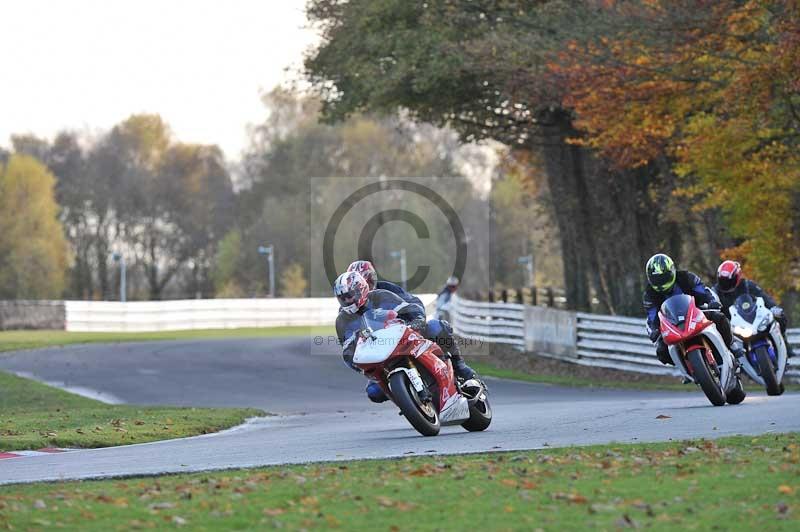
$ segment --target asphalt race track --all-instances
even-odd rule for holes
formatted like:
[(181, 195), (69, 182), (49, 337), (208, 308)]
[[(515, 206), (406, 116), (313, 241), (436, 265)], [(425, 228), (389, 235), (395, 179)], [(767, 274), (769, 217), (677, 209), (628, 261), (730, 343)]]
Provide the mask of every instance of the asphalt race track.
[(0, 460), (0, 484), (35, 481), (152, 474), (317, 461), (544, 448), (576, 444), (651, 441), (800, 430), (800, 394), (787, 392), (783, 397), (768, 397), (749, 382), (747, 400), (740, 406), (712, 407), (699, 390), (689, 393), (568, 388), (487, 378), (495, 414), (491, 428), (483, 433), (468, 433), (460, 427), (445, 427), (437, 438), (421, 438), (388, 402), (378, 406), (368, 402), (363, 392), (366, 381), (343, 365), (338, 357), (312, 354), (310, 338), (182, 341), (76, 346), (0, 355), (0, 369), (16, 372), (73, 389), (94, 391), (98, 397), (128, 403), (197, 406), (250, 406), (278, 414), (220, 434), (145, 444)]

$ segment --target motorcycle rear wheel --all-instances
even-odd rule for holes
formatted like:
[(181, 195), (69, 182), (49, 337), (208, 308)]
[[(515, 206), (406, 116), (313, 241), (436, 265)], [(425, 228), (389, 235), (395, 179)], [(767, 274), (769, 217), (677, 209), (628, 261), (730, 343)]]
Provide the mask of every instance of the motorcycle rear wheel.
[(715, 406), (723, 406), (726, 402), (726, 397), (721, 385), (718, 380), (714, 377), (709, 367), (704, 353), (699, 348), (691, 351), (687, 354), (687, 358), (692, 369), (692, 375), (703, 391), (710, 402)]
[(433, 405), (427, 405), (433, 413), (433, 417), (427, 414), (421, 408), (419, 399), (416, 393), (413, 389), (405, 372), (399, 371), (396, 373), (392, 374), (389, 381), (389, 385), (393, 398), (404, 416), (417, 431), (424, 436), (436, 436), (440, 430), (440, 422), (438, 413)]
[(765, 387), (768, 395), (773, 396), (781, 395), (783, 392), (781, 384), (777, 380), (774, 368), (767, 349), (763, 346), (755, 349), (755, 355), (758, 364), (759, 372), (764, 381)]

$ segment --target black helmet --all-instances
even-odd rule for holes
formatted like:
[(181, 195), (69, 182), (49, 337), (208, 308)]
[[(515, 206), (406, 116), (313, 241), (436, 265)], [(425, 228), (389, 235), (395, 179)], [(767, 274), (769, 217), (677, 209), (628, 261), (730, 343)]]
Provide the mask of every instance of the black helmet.
[(660, 253), (653, 256), (647, 261), (646, 268), (646, 274), (649, 285), (657, 292), (666, 292), (672, 289), (676, 280), (676, 268), (674, 262), (669, 256)]

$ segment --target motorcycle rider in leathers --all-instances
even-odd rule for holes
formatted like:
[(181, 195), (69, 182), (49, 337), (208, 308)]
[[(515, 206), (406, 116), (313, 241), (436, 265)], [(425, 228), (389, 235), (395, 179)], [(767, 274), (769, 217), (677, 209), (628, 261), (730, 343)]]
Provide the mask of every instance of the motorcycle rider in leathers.
[[(426, 328), (425, 314), (421, 306), (407, 303), (395, 294), (386, 290), (378, 289), (371, 291), (367, 282), (358, 272), (346, 272), (339, 276), (334, 285), (334, 293), (340, 305), (340, 309), (336, 321), (336, 333), (341, 346), (343, 359), (346, 365), (356, 371), (361, 371), (352, 363), (357, 341), (357, 334), (362, 328), (362, 316), (366, 310), (374, 309), (395, 310), (399, 318), (406, 322), (410, 327), (420, 332)], [(370, 382), (367, 387), (367, 396), (374, 402), (382, 402), (388, 399), (378, 383)]]
[(643, 295), (643, 303), (647, 316), (647, 329), (650, 339), (656, 346), (656, 353), (659, 360), (664, 364), (675, 365), (669, 354), (668, 347), (661, 337), (660, 324), (658, 313), (663, 302), (674, 295), (685, 294), (693, 296), (697, 305), (709, 309), (705, 314), (708, 319), (714, 322), (724, 341), (730, 348), (736, 360), (745, 354), (741, 343), (733, 337), (729, 320), (720, 310), (721, 306), (709, 289), (703, 283), (699, 277), (693, 273), (685, 270), (676, 270), (674, 262), (669, 256), (660, 253), (653, 256), (647, 261), (646, 270), (648, 285)]
[[(475, 377), (475, 372), (465, 363), (458, 344), (453, 336), (453, 329), (448, 321), (439, 319), (432, 319), (427, 322), (426, 328), (420, 331), (425, 338), (435, 342), (444, 351), (450, 355), (455, 374), (462, 379), (467, 380)], [(388, 281), (378, 280), (376, 270), (370, 261), (359, 260), (350, 264), (347, 271), (358, 271), (367, 282), (371, 289), (382, 289), (392, 292), (408, 303), (417, 305), (424, 310), (424, 306), (421, 300), (398, 285)]]
[(794, 357), (794, 352), (786, 339), (787, 319), (786, 315), (781, 307), (777, 305), (776, 301), (756, 283), (743, 277), (740, 263), (731, 260), (727, 260), (721, 263), (717, 271), (716, 283), (713, 288), (722, 303), (722, 310), (730, 320), (730, 307), (735, 304), (737, 298), (745, 294), (749, 295), (754, 299), (762, 297), (766, 308), (770, 309), (779, 325), (786, 344), (788, 357)]

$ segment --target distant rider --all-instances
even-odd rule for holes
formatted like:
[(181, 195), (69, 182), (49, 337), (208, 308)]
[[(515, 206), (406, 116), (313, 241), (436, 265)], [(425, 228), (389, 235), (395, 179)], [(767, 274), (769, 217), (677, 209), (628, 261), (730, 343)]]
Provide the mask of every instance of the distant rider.
[[(453, 334), (452, 326), (445, 320), (433, 319), (428, 321), (425, 329), (421, 331), (424, 337), (437, 343), (445, 352), (449, 353), (456, 375), (465, 380), (475, 377), (475, 372), (465, 362)], [(424, 314), (424, 306), (421, 300), (398, 285), (388, 281), (378, 280), (376, 270), (370, 261), (358, 260), (349, 265), (347, 272), (356, 271), (366, 280), (371, 289), (387, 290), (397, 295), (407, 303), (419, 306)]]
[[(357, 272), (345, 272), (338, 277), (334, 285), (334, 293), (340, 305), (339, 313), (336, 320), (336, 333), (343, 350), (342, 355), (346, 365), (356, 371), (361, 371), (352, 363), (357, 341), (357, 333), (363, 327), (361, 318), (365, 311), (373, 309), (396, 310), (399, 318), (406, 322), (410, 327), (420, 332), (426, 328), (425, 314), (420, 306), (403, 301), (399, 296), (386, 290), (379, 289), (371, 291), (367, 281)], [(378, 383), (371, 381), (368, 385), (366, 391), (370, 400), (379, 403), (388, 399)]]
[(437, 296), (436, 305), (436, 317), (441, 319), (449, 315), (449, 306), (453, 295), (458, 289), (460, 282), (458, 278), (454, 276), (450, 276), (447, 280), (444, 287)]
[(668, 347), (661, 337), (658, 313), (663, 302), (675, 295), (685, 294), (693, 296), (697, 305), (701, 306), (705, 305), (709, 308), (718, 311), (705, 313), (708, 318), (714, 322), (723, 339), (737, 359), (744, 355), (743, 347), (732, 335), (729, 321), (723, 313), (719, 311), (720, 305), (708, 287), (706, 287), (698, 276), (691, 272), (683, 270), (677, 271), (674, 262), (669, 256), (660, 253), (651, 257), (646, 263), (646, 273), (648, 284), (643, 296), (643, 303), (647, 316), (647, 328), (650, 340), (656, 344), (656, 353), (659, 360), (664, 364), (674, 365), (669, 353)]
[[(722, 310), (730, 320), (730, 307), (735, 304), (736, 299), (742, 295), (748, 294), (754, 299), (762, 297), (766, 308), (770, 309), (779, 325), (781, 331), (786, 341), (787, 318), (783, 310), (770, 295), (752, 280), (744, 278), (740, 263), (731, 260), (727, 260), (721, 263), (717, 271), (716, 283), (713, 288), (722, 303)], [(787, 340), (787, 356), (792, 357), (794, 353)]]

